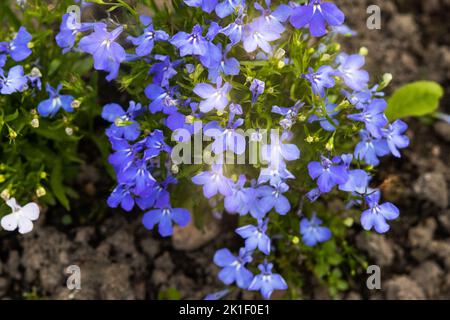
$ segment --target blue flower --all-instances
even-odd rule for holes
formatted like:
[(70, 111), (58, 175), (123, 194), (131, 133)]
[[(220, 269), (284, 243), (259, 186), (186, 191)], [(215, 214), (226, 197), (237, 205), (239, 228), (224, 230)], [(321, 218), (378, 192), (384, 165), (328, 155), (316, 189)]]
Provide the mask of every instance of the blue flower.
[[(230, 58), (226, 57), (230, 48), (228, 46), (225, 50), (221, 60), (216, 64), (208, 68), (208, 78), (211, 82), (215, 82), (222, 74), (229, 75), (238, 75), (240, 71), (240, 64), (238, 60), (234, 57)], [(219, 49), (221, 52), (221, 47), (219, 44)]]
[(340, 111), (335, 111), (337, 106), (336, 104), (329, 104), (327, 100), (325, 103), (325, 110), (320, 110), (322, 111), (326, 111), (324, 115), (320, 117), (314, 114), (309, 117), (308, 122), (311, 123), (316, 121), (320, 121), (320, 126), (325, 130), (331, 132), (336, 130), (336, 128), (339, 124), (338, 120), (334, 119), (333, 117), (337, 115)]
[(259, 197), (258, 192), (254, 187), (244, 187), (246, 180), (245, 176), (241, 175), (238, 179), (238, 181), (232, 185), (232, 194), (225, 197), (224, 200), (224, 206), (228, 213), (232, 214), (237, 213), (242, 216), (247, 214), (250, 212), (251, 215), (257, 219), (264, 217), (268, 210), (262, 207), (258, 198)]
[(334, 186), (346, 183), (348, 179), (347, 167), (344, 165), (338, 164), (334, 161), (332, 161), (327, 158), (322, 156), (320, 162), (313, 161), (308, 164), (308, 170), (309, 174), (313, 179), (317, 179), (317, 184), (320, 192), (325, 193), (330, 192)]
[(26, 89), (27, 87), (28, 78), (24, 75), (24, 71), (22, 66), (18, 65), (11, 68), (8, 73), (6, 78), (3, 71), (0, 67), (0, 93), (3, 94), (8, 95), (16, 92), (20, 92)]
[(303, 218), (300, 223), (300, 232), (302, 235), (302, 239), (304, 243), (308, 246), (314, 246), (318, 243), (325, 242), (331, 238), (331, 231), (326, 227), (319, 226), (323, 223), (319, 218), (318, 219), (315, 213), (314, 213), (311, 219)]
[(277, 166), (279, 164), (284, 162), (284, 160), (288, 161), (292, 161), (296, 160), (300, 158), (300, 151), (298, 147), (294, 144), (282, 143), (289, 139), (289, 134), (286, 132), (283, 133), (280, 140), (278, 133), (271, 132), (271, 144), (266, 144), (261, 147), (261, 152), (262, 160), (266, 161)]
[(258, 193), (261, 198), (260, 201), (260, 206), (265, 209), (266, 213), (275, 207), (275, 211), (281, 215), (286, 215), (291, 208), (289, 201), (283, 194), (289, 190), (289, 186), (284, 182), (280, 182), (273, 187), (271, 186), (262, 186), (258, 188)]
[(201, 101), (199, 107), (201, 112), (205, 113), (211, 111), (212, 109), (216, 109), (220, 111), (223, 111), (229, 103), (228, 94), (231, 89), (230, 83), (226, 82), (222, 85), (222, 80), (220, 77), (217, 82), (216, 88), (209, 84), (205, 83), (201, 83), (196, 85), (193, 92), (205, 100)]
[(86, 31), (94, 27), (95, 23), (81, 23), (77, 22), (78, 16), (74, 13), (65, 13), (62, 18), (62, 22), (60, 26), (60, 32), (56, 35), (55, 39), (57, 43), (57, 45), (63, 49), (63, 53), (67, 52), (73, 48), (77, 34), (80, 32)]
[(201, 26), (197, 24), (193, 27), (191, 35), (185, 32), (178, 32), (176, 35), (175, 34), (169, 42), (180, 50), (180, 56), (182, 57), (188, 55), (199, 55), (201, 56), (206, 54), (208, 49), (208, 42), (202, 35), (203, 30)]
[(274, 30), (269, 29), (263, 21), (264, 20), (254, 20), (253, 22), (246, 25), (244, 29), (243, 38), (243, 45), (245, 50), (249, 53), (253, 52), (259, 47), (265, 52), (269, 54), (272, 52), (272, 48), (269, 42), (274, 41), (280, 38), (282, 35)]
[(344, 53), (338, 55), (336, 60), (339, 64), (337, 69), (336, 74), (343, 79), (346, 85), (353, 90), (359, 91), (366, 88), (369, 80), (369, 75), (367, 71), (359, 69), (365, 64), (364, 56), (357, 54), (352, 55), (348, 55)]
[(215, 11), (217, 15), (221, 18), (224, 18), (236, 11), (238, 11), (243, 7), (245, 6), (245, 0), (224, 0), (215, 7)]
[(137, 46), (136, 50), (136, 54), (141, 57), (149, 55), (152, 51), (154, 47), (155, 41), (166, 41), (169, 39), (169, 35), (165, 32), (161, 30), (155, 30), (153, 26), (152, 18), (145, 16), (141, 16), (140, 19), (141, 22), (145, 27), (143, 34), (137, 37), (128, 36), (127, 39), (132, 42), (136, 46)]
[(270, 249), (271, 245), (270, 238), (266, 235), (267, 229), (268, 219), (263, 220), (258, 218), (258, 226), (250, 225), (244, 226), (236, 229), (236, 233), (240, 235), (245, 241), (245, 249), (248, 251), (253, 251), (257, 248), (266, 255), (270, 255)]
[(192, 7), (198, 7), (202, 8), (202, 10), (208, 13), (209, 13), (213, 12), (216, 7), (218, 0), (184, 0), (184, 3), (189, 6)]
[(79, 46), (81, 50), (92, 55), (94, 60), (94, 68), (97, 70), (102, 70), (110, 73), (106, 76), (107, 81), (111, 81), (117, 77), (121, 62), (123, 62), (126, 58), (126, 53), (123, 47), (119, 44), (115, 42), (123, 30), (123, 26), (120, 26), (111, 32), (107, 32), (107, 26), (103, 23), (96, 23), (94, 27), (94, 32), (88, 36), (83, 37), (79, 42)]
[(166, 237), (172, 235), (173, 231), (173, 221), (182, 227), (187, 226), (190, 220), (190, 215), (188, 210), (183, 208), (172, 208), (167, 195), (158, 199), (156, 203), (156, 209), (146, 212), (143, 217), (142, 222), (147, 229), (152, 230), (157, 223), (158, 225), (158, 230), (161, 236)]
[(326, 24), (327, 23), (331, 26), (338, 26), (343, 24), (345, 20), (345, 15), (335, 4), (326, 2), (324, 3), (320, 0), (310, 0), (309, 4), (295, 7), (291, 15), (290, 22), (295, 28), (299, 29), (309, 25), (309, 29), (312, 36), (317, 37), (321, 37), (327, 33)]
[(400, 157), (400, 153), (398, 149), (406, 148), (409, 144), (409, 138), (403, 134), (408, 128), (407, 124), (401, 120), (396, 120), (395, 122), (389, 125), (387, 129), (382, 129), (382, 133), (386, 140), (389, 148), (392, 154), (396, 157)]
[(295, 178), (292, 173), (288, 171), (284, 162), (277, 163), (273, 162), (266, 168), (262, 168), (258, 179), (258, 183), (261, 184), (265, 183), (269, 181), (271, 186), (276, 186), (282, 181)]
[(112, 124), (107, 134), (109, 136), (113, 136), (117, 138), (121, 138), (123, 137), (128, 140), (133, 141), (137, 139), (140, 135), (140, 127), (139, 123), (134, 120), (136, 116), (140, 113), (142, 107), (140, 103), (136, 104), (134, 101), (130, 101), (128, 109), (126, 113), (123, 108), (119, 105), (114, 103), (105, 105), (102, 112), (102, 118), (112, 123)]
[(348, 180), (343, 184), (339, 185), (339, 190), (350, 192), (358, 194), (365, 194), (369, 192), (368, 186), (371, 178), (367, 172), (361, 169), (357, 169), (353, 170), (348, 170)]
[(381, 135), (381, 130), (388, 122), (388, 121), (384, 113), (385, 108), (386, 109), (387, 105), (386, 101), (382, 99), (374, 99), (365, 107), (361, 113), (348, 115), (349, 119), (356, 121), (364, 122), (367, 130), (376, 138), (380, 138), (382, 134)]
[(278, 33), (284, 32), (285, 28), (282, 23), (284, 23), (289, 17), (293, 9), (289, 6), (284, 4), (279, 5), (275, 11), (270, 10), (271, 0), (266, 0), (265, 2), (268, 9), (264, 9), (259, 3), (255, 3), (254, 5), (257, 10), (261, 12), (261, 16), (257, 18), (264, 24), (266, 24), (267, 28), (273, 30)]
[(302, 76), (306, 79), (311, 83), (312, 89), (314, 94), (319, 95), (324, 98), (325, 94), (325, 88), (331, 88), (335, 85), (335, 81), (333, 77), (336, 71), (332, 67), (328, 66), (321, 66), (315, 73), (312, 68), (309, 68), (309, 73)]
[(290, 129), (295, 123), (296, 123), (300, 108), (305, 104), (300, 101), (297, 101), (293, 107), (288, 108), (276, 106), (272, 106), (271, 112), (276, 114), (283, 115), (284, 117), (279, 123), (282, 128), (286, 130)]
[(177, 109), (176, 105), (179, 104), (177, 100), (173, 98), (175, 92), (175, 88), (163, 88), (155, 84), (149, 84), (144, 91), (147, 97), (152, 100), (149, 106), (151, 113), (162, 112), (168, 115), (174, 113)]
[(243, 289), (247, 289), (252, 281), (254, 275), (244, 266), (248, 263), (252, 261), (251, 253), (247, 252), (245, 248), (241, 248), (237, 257), (231, 254), (231, 253), (228, 249), (224, 248), (217, 251), (214, 256), (214, 263), (219, 266), (223, 268), (219, 273), (218, 277), (224, 284), (229, 285), (235, 282), (238, 287)]
[(380, 162), (378, 158), (389, 154), (389, 147), (385, 139), (378, 139), (373, 137), (369, 132), (365, 130), (361, 130), (360, 133), (361, 141), (357, 144), (355, 148), (354, 153), (355, 158), (360, 160), (364, 160), (366, 164), (370, 165), (377, 166)]
[(154, 130), (146, 139), (146, 146), (147, 148), (144, 153), (144, 158), (146, 159), (150, 159), (159, 156), (161, 152), (169, 153), (171, 152), (171, 148), (165, 143), (164, 139), (164, 135), (162, 131), (160, 130)]
[(258, 79), (253, 79), (250, 87), (250, 91), (252, 94), (252, 103), (255, 103), (260, 95), (264, 93), (265, 87), (265, 82), (262, 81)]
[(371, 230), (373, 227), (377, 233), (384, 233), (388, 231), (390, 227), (386, 222), (386, 220), (392, 220), (398, 218), (399, 214), (398, 208), (391, 203), (387, 202), (380, 205), (379, 203), (380, 199), (380, 194), (379, 189), (373, 193), (365, 197), (365, 199), (370, 209), (365, 210), (362, 214), (361, 219), (361, 224), (365, 230)]
[(32, 36), (28, 32), (25, 27), (20, 27), (14, 39), (10, 43), (6, 42), (0, 42), (0, 53), (3, 52), (9, 54), (14, 61), (18, 62), (26, 59), (32, 52), (28, 45), (32, 38)]
[(230, 196), (233, 192), (231, 186), (230, 180), (223, 175), (223, 169), (222, 165), (216, 164), (211, 165), (211, 171), (202, 172), (198, 174), (192, 178), (193, 183), (199, 185), (203, 185), (203, 193), (206, 198), (210, 198), (218, 193), (218, 192), (224, 196)]
[(273, 267), (273, 263), (268, 263), (265, 260), (264, 264), (261, 264), (257, 267), (260, 269), (261, 273), (255, 276), (249, 286), (248, 290), (260, 291), (260, 292), (265, 299), (270, 299), (271, 295), (274, 290), (287, 290), (288, 286), (284, 279), (278, 274), (272, 272)]
[(122, 209), (128, 212), (132, 210), (135, 204), (134, 199), (131, 192), (129, 188), (126, 184), (119, 184), (113, 191), (109, 197), (108, 196), (107, 202), (108, 206), (112, 208), (116, 208), (120, 205)]
[(181, 64), (181, 60), (177, 60), (172, 63), (169, 56), (159, 55), (154, 55), (154, 59), (160, 62), (153, 63), (148, 73), (153, 75), (153, 83), (161, 87), (169, 87), (169, 80), (174, 77), (178, 72), (174, 69)]
[(220, 30), (220, 33), (222, 33), (226, 35), (230, 40), (231, 41), (231, 45), (235, 45), (241, 41), (244, 28), (243, 18), (241, 12), (237, 19), (232, 23)]
[(225, 289), (214, 293), (209, 294), (203, 299), (206, 300), (219, 300), (226, 296), (230, 291), (229, 289)]
[(50, 84), (46, 84), (46, 89), (49, 95), (49, 99), (40, 102), (37, 108), (38, 113), (42, 116), (45, 117), (49, 116), (52, 117), (62, 108), (68, 112), (73, 112), (72, 103), (74, 99), (71, 95), (62, 95), (59, 93), (62, 88), (61, 83), (55, 90)]
[(138, 160), (133, 162), (127, 167), (122, 171), (118, 173), (118, 179), (119, 183), (135, 185), (133, 192), (137, 195), (145, 195), (147, 190), (155, 184), (156, 180), (152, 175), (148, 167), (147, 161), (143, 160)]
[(127, 168), (132, 165), (132, 163), (136, 155), (143, 150), (145, 144), (142, 142), (138, 142), (132, 145), (131, 146), (127, 140), (122, 138), (118, 138), (114, 136), (110, 136), (110, 140), (112, 148), (115, 152), (110, 155), (108, 159), (109, 162), (115, 169), (118, 172), (122, 171), (122, 169)]

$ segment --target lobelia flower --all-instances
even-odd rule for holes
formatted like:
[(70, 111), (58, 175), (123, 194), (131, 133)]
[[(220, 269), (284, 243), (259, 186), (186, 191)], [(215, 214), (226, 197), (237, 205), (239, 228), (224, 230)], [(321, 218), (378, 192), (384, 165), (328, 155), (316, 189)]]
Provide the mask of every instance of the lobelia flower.
[(305, 195), (307, 197), (310, 202), (315, 202), (320, 196), (322, 194), (319, 188), (315, 188), (311, 190)]
[(279, 184), (282, 181), (295, 178), (293, 174), (287, 170), (285, 162), (276, 163), (272, 161), (267, 168), (262, 168), (258, 179), (258, 183), (261, 184), (268, 182), (270, 182), (270, 185), (275, 186)]
[(348, 115), (347, 117), (352, 120), (357, 121), (364, 122), (366, 128), (370, 133), (370, 134), (376, 138), (382, 137), (381, 130), (388, 122), (388, 121), (384, 113), (385, 108), (386, 110), (387, 104), (384, 99), (374, 99), (365, 107), (361, 113)]
[(179, 32), (175, 35), (172, 38), (169, 42), (180, 50), (180, 56), (183, 57), (187, 55), (199, 55), (201, 56), (206, 54), (208, 49), (208, 42), (202, 35), (203, 30), (201, 26), (197, 24), (193, 27), (191, 35), (185, 32)]
[[(208, 68), (208, 79), (212, 82), (216, 81), (220, 77), (222, 73), (226, 75), (238, 75), (240, 71), (240, 64), (238, 60), (234, 57), (230, 58), (227, 57), (228, 52), (230, 49), (230, 47), (227, 47), (224, 52), (221, 60), (210, 68)], [(221, 52), (221, 45), (219, 44), (218, 46)]]
[(154, 59), (160, 62), (153, 63), (149, 70), (149, 74), (153, 75), (152, 79), (153, 83), (161, 87), (169, 87), (169, 80), (175, 76), (177, 72), (175, 68), (179, 66), (182, 62), (181, 60), (177, 60), (172, 63), (169, 56), (159, 55), (154, 55)]
[(4, 67), (6, 63), (7, 57), (7, 55), (5, 54), (0, 54), (0, 69)]
[(38, 68), (34, 67), (33, 67), (29, 75), (27, 75), (28, 80), (30, 83), (32, 87), (36, 88), (40, 91), (42, 88), (41, 77), (42, 79), (42, 74)]
[(230, 180), (223, 175), (223, 166), (220, 164), (213, 164), (211, 167), (211, 171), (202, 172), (198, 174), (192, 178), (193, 183), (199, 185), (203, 185), (203, 190), (204, 196), (208, 199), (217, 194), (218, 192), (224, 196), (230, 196), (233, 192), (231, 186)]
[(274, 186), (262, 186), (258, 188), (258, 193), (261, 198), (260, 201), (260, 206), (265, 209), (266, 213), (270, 211), (273, 207), (277, 213), (281, 215), (286, 215), (291, 208), (291, 206), (287, 198), (282, 194), (289, 190), (289, 186), (284, 182), (280, 182)]
[(28, 47), (29, 43), (32, 39), (31, 34), (27, 31), (25, 27), (21, 26), (16, 35), (12, 41), (8, 43), (9, 42), (0, 42), (0, 53), (4, 52), (10, 55), (13, 60), (17, 62), (25, 60), (32, 52), (30, 48)]
[(94, 68), (97, 70), (102, 70), (110, 73), (106, 78), (107, 81), (111, 81), (117, 77), (121, 62), (125, 61), (126, 57), (126, 53), (123, 47), (115, 41), (123, 31), (123, 26), (120, 26), (111, 32), (107, 32), (107, 26), (103, 23), (96, 23), (94, 26), (94, 32), (88, 36), (83, 37), (79, 42), (79, 46), (81, 50), (92, 55), (94, 60)]
[(324, 2), (320, 0), (310, 0), (309, 4), (302, 6), (298, 6), (294, 8), (290, 18), (290, 22), (295, 28), (299, 29), (309, 25), (310, 34), (314, 37), (321, 37), (327, 33), (326, 26), (327, 22), (331, 26), (338, 26), (343, 24), (345, 20), (345, 15), (334, 3)]
[(300, 158), (300, 151), (295, 144), (282, 143), (288, 140), (289, 136), (288, 132), (282, 132), (281, 140), (277, 132), (271, 132), (271, 144), (266, 144), (261, 147), (261, 152), (262, 160), (266, 161), (277, 166), (285, 161), (292, 161), (296, 160)]
[(140, 127), (139, 123), (134, 120), (137, 115), (142, 111), (142, 107), (140, 103), (136, 104), (134, 101), (130, 101), (128, 110), (125, 112), (123, 108), (119, 105), (114, 103), (105, 105), (102, 112), (102, 118), (112, 123), (112, 124), (107, 134), (109, 136), (113, 136), (117, 138), (121, 138), (123, 137), (128, 140), (133, 141), (137, 139), (140, 135)]
[(168, 115), (173, 113), (173, 112), (177, 111), (177, 107), (178, 101), (172, 97), (175, 95), (175, 88), (163, 88), (155, 84), (149, 84), (144, 91), (147, 97), (152, 101), (149, 106), (149, 109), (152, 113), (161, 112)]
[(408, 147), (409, 143), (409, 138), (405, 135), (402, 134), (407, 130), (408, 126), (406, 123), (401, 120), (397, 120), (391, 124), (385, 129), (381, 129), (382, 133), (386, 140), (389, 148), (391, 152), (394, 156), (399, 158), (401, 155), (398, 149), (402, 149)]
[(127, 184), (119, 184), (112, 192), (108, 198), (107, 201), (108, 206), (112, 208), (116, 208), (120, 205), (122, 209), (128, 212), (132, 210), (134, 206), (135, 202), (135, 201), (132, 195), (130, 188)]
[(148, 159), (153, 158), (159, 156), (161, 152), (169, 153), (171, 152), (171, 148), (164, 141), (164, 135), (162, 131), (157, 129), (152, 132), (146, 139), (146, 146), (147, 148), (144, 153), (144, 159)]
[(246, 52), (250, 53), (254, 51), (259, 47), (266, 53), (268, 54), (272, 53), (272, 48), (269, 42), (274, 41), (280, 38), (282, 35), (274, 30), (269, 29), (263, 21), (264, 20), (254, 20), (254, 21), (246, 25), (244, 29), (243, 38), (243, 45)]
[(9, 231), (13, 231), (18, 228), (19, 233), (24, 234), (32, 231), (33, 227), (32, 221), (38, 220), (40, 211), (39, 207), (35, 202), (31, 202), (22, 207), (17, 203), (15, 198), (11, 198), (5, 202), (12, 209), (12, 213), (5, 216), (1, 219), (1, 225), (3, 229)]
[(118, 182), (124, 184), (130, 184), (135, 186), (133, 191), (136, 195), (140, 195), (145, 194), (146, 191), (153, 186), (156, 180), (152, 175), (148, 168), (148, 163), (144, 160), (138, 160), (133, 162), (127, 167), (122, 171), (118, 173)]
[(241, 248), (237, 257), (231, 254), (231, 253), (228, 249), (224, 248), (217, 251), (214, 256), (214, 263), (219, 266), (223, 268), (219, 273), (218, 277), (224, 284), (229, 285), (235, 282), (238, 287), (242, 289), (247, 289), (252, 281), (254, 275), (244, 266), (248, 263), (252, 261), (251, 253), (246, 251), (245, 248)]
[(302, 76), (311, 83), (313, 93), (322, 97), (326, 96), (325, 95), (325, 88), (331, 88), (335, 85), (335, 81), (332, 77), (335, 75), (335, 71), (332, 67), (328, 66), (321, 66), (315, 73), (312, 68), (308, 69), (309, 73)]
[(323, 156), (321, 156), (321, 162), (312, 161), (308, 165), (308, 170), (309, 174), (314, 180), (317, 179), (317, 184), (319, 189), (321, 193), (326, 193), (331, 191), (334, 186), (346, 183), (348, 176), (347, 169), (346, 165), (342, 165)]
[(355, 193), (360, 195), (367, 194), (369, 190), (368, 186), (371, 178), (367, 172), (361, 169), (357, 169), (353, 170), (348, 170), (348, 180), (343, 184), (339, 185), (339, 190)]
[(273, 263), (267, 263), (267, 261), (264, 261), (264, 264), (260, 264), (258, 267), (261, 272), (260, 274), (255, 276), (249, 286), (248, 290), (260, 291), (261, 295), (266, 299), (270, 299), (271, 294), (275, 290), (287, 290), (288, 286), (284, 279), (278, 274), (272, 272), (273, 267)]
[(183, 208), (172, 208), (170, 204), (168, 196), (162, 196), (156, 203), (156, 209), (146, 212), (143, 217), (142, 222), (147, 229), (152, 230), (157, 223), (158, 225), (158, 230), (161, 236), (166, 237), (172, 235), (173, 231), (173, 222), (183, 227), (187, 226), (190, 220), (190, 215), (188, 210)]
[(325, 110), (321, 110), (323, 111), (327, 114), (320, 117), (314, 114), (309, 117), (308, 120), (309, 123), (312, 123), (316, 121), (319, 121), (321, 127), (326, 131), (327, 131), (331, 132), (336, 130), (336, 126), (340, 125), (339, 124), (338, 120), (334, 119), (333, 117), (340, 113), (338, 112), (340, 111), (335, 111), (337, 106), (336, 104), (329, 104), (328, 101), (325, 101)]
[(230, 40), (231, 42), (232, 47), (241, 41), (244, 28), (244, 25), (242, 13), (241, 11), (235, 21), (227, 26), (220, 30), (220, 33), (222, 33), (226, 35)]
[(62, 108), (68, 112), (73, 112), (72, 103), (74, 99), (71, 95), (62, 95), (59, 93), (63, 86), (60, 83), (56, 89), (56, 91), (48, 82), (46, 86), (46, 90), (49, 95), (49, 99), (43, 101), (38, 104), (37, 110), (40, 115), (44, 117), (51, 117), (55, 116), (58, 111)]
[(3, 71), (0, 67), (0, 93), (2, 94), (9, 95), (16, 92), (21, 92), (28, 88), (27, 87), (28, 78), (24, 75), (24, 71), (22, 66), (18, 65), (11, 68), (8, 73), (6, 78)]
[(245, 7), (245, 0), (225, 0), (215, 6), (215, 11), (217, 15), (221, 18), (224, 18), (236, 11), (238, 11), (242, 8)]
[(126, 139), (118, 138), (114, 136), (109, 137), (112, 147), (115, 152), (110, 155), (108, 159), (110, 164), (114, 167), (116, 171), (120, 172), (122, 169), (127, 168), (131, 165), (137, 154), (143, 150), (145, 145), (145, 141), (139, 141), (131, 145), (129, 143)]
[(282, 23), (286, 22), (292, 12), (292, 8), (290, 6), (283, 4), (279, 5), (276, 10), (272, 11), (270, 8), (271, 4), (271, 0), (265, 0), (265, 3), (268, 9), (264, 9), (259, 3), (255, 3), (254, 6), (257, 10), (261, 12), (261, 16), (257, 19), (262, 21), (267, 27), (269, 29), (273, 30), (278, 33), (283, 33), (285, 29)]
[(361, 224), (365, 230), (371, 230), (373, 227), (377, 233), (384, 233), (388, 231), (390, 227), (386, 222), (386, 220), (392, 220), (398, 218), (399, 214), (398, 208), (391, 203), (387, 202), (380, 205), (379, 203), (380, 199), (380, 191), (378, 190), (365, 197), (365, 199), (369, 207), (369, 208), (362, 213), (361, 218)]
[(171, 184), (177, 184), (177, 180), (174, 176), (169, 176), (161, 183), (156, 183), (154, 184), (138, 198), (137, 197), (136, 202), (142, 210), (146, 210), (154, 206), (158, 199), (165, 197), (169, 197), (170, 195), (167, 189)]
[(365, 64), (364, 56), (358, 54), (348, 55), (344, 53), (340, 53), (336, 59), (336, 60), (339, 65), (336, 71), (336, 75), (342, 78), (347, 86), (353, 90), (358, 91), (362, 90), (366, 88), (369, 80), (369, 75), (367, 71), (359, 69)]
[(209, 294), (203, 299), (206, 300), (219, 300), (226, 296), (230, 291), (229, 289), (225, 289), (214, 293)]
[(245, 239), (245, 249), (248, 251), (253, 251), (257, 248), (266, 255), (270, 255), (270, 250), (271, 244), (270, 239), (266, 233), (267, 231), (268, 219), (263, 220), (258, 218), (258, 226), (250, 225), (245, 226), (235, 229), (236, 233)]
[(57, 45), (63, 49), (63, 53), (66, 53), (72, 49), (74, 45), (77, 34), (91, 29), (94, 27), (95, 23), (79, 23), (77, 15), (71, 12), (63, 15), (62, 20), (60, 27), (60, 32), (56, 35), (55, 39), (57, 43)]
[(227, 82), (222, 85), (222, 78), (218, 77), (216, 88), (209, 84), (205, 83), (201, 83), (196, 85), (193, 92), (205, 100), (201, 101), (199, 107), (201, 112), (205, 113), (211, 111), (212, 109), (216, 109), (219, 111), (223, 111), (227, 106), (229, 102), (228, 94), (231, 89), (231, 85)]
[(161, 30), (155, 30), (153, 24), (152, 18), (147, 16), (141, 16), (140, 19), (141, 22), (145, 27), (143, 34), (138, 37), (127, 36), (127, 40), (131, 41), (135, 46), (137, 46), (136, 50), (136, 54), (141, 57), (149, 55), (152, 51), (154, 47), (155, 41), (166, 41), (169, 39), (169, 35), (165, 32)]
[(258, 79), (253, 79), (250, 88), (250, 90), (252, 94), (252, 103), (254, 103), (257, 101), (258, 97), (264, 93), (265, 87), (265, 82), (262, 81)]
[(295, 123), (296, 123), (300, 108), (305, 104), (303, 102), (297, 101), (293, 107), (288, 108), (276, 106), (272, 106), (271, 112), (277, 114), (284, 116), (284, 118), (279, 122), (281, 127), (286, 130), (290, 129), (294, 124)]
[(331, 231), (326, 227), (321, 227), (322, 221), (318, 218), (315, 213), (314, 213), (310, 220), (303, 218), (300, 223), (300, 232), (302, 235), (302, 239), (306, 246), (314, 246), (318, 243), (325, 242), (331, 238)]
[(222, 153), (227, 150), (239, 155), (244, 153), (246, 149), (246, 141), (244, 136), (235, 131), (240, 126), (244, 123), (244, 120), (239, 118), (233, 122), (234, 118), (234, 114), (231, 114), (226, 128), (224, 129), (220, 127), (217, 121), (210, 122), (205, 126), (204, 131), (205, 136), (213, 137), (215, 140), (211, 146), (211, 150), (216, 154)]
[(202, 10), (208, 13), (209, 13), (213, 12), (216, 7), (218, 0), (184, 0), (184, 3), (189, 6), (192, 7), (197, 7), (202, 8)]
[(389, 154), (389, 147), (385, 139), (378, 139), (373, 137), (369, 132), (365, 130), (361, 130), (360, 133), (361, 140), (356, 146), (354, 151), (354, 155), (356, 159), (364, 160), (366, 164), (371, 165), (377, 166), (380, 162), (378, 158)]

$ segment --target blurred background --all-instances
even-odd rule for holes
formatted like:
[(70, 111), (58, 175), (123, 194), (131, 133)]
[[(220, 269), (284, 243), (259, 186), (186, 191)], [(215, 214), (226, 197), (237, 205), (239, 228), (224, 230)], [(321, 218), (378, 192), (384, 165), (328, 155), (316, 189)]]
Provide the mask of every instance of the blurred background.
[[(211, 262), (216, 249), (225, 245), (239, 247), (232, 229), (233, 221), (212, 220), (202, 233), (191, 226), (182, 232), (177, 231), (172, 239), (156, 239), (142, 227), (140, 220), (117, 210), (112, 212), (100, 223), (70, 226), (70, 220), (66, 227), (54, 224), (50, 218), (40, 219), (34, 232), (20, 238), (13, 234), (0, 234), (0, 299), (15, 299), (202, 299), (206, 294), (223, 289), (223, 285), (216, 279), (218, 270)], [(385, 199), (396, 203), (401, 208), (401, 220), (392, 224), (392, 231), (382, 236), (362, 232), (360, 228), (354, 227), (348, 241), (366, 255), (369, 263), (381, 266), (382, 290), (367, 290), (365, 270), (343, 276), (350, 286), (336, 297), (343, 299), (450, 299), (450, 124), (430, 118), (408, 119), (411, 144), (400, 159), (385, 159), (379, 169), (376, 181), (380, 184)], [(348, 25), (358, 33), (355, 37), (342, 39), (341, 43), (347, 52), (358, 52), (362, 46), (367, 48), (366, 68), (371, 74), (374, 84), (385, 72), (393, 73), (393, 81), (386, 91), (387, 95), (403, 84), (418, 80), (433, 80), (439, 82), (446, 91), (439, 111), (450, 114), (450, 0), (396, 0), (334, 0), (346, 15)], [(84, 165), (77, 179), (77, 186), (92, 205), (105, 199), (112, 181), (106, 181), (101, 162), (93, 160)], [(331, 299), (328, 288), (311, 277), (305, 281), (301, 296), (306, 299)], [(63, 271), (71, 264), (80, 265), (82, 272), (82, 291), (70, 292), (65, 285), (67, 276)], [(374, 4), (381, 7), (381, 30), (370, 30), (366, 27), (367, 7)], [(253, 293), (235, 292), (227, 297), (250, 299), (257, 297)], [(90, 206), (76, 208), (82, 214), (90, 215)], [(283, 298), (282, 292), (273, 298)], [(298, 268), (302, 268), (300, 256)], [(49, 212), (45, 216), (51, 217), (53, 213)]]

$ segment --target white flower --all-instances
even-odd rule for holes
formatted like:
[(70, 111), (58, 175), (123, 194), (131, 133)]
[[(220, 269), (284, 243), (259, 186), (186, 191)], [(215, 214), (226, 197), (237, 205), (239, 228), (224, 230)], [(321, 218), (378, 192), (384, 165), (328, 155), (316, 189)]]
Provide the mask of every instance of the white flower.
[(39, 207), (35, 202), (31, 202), (22, 207), (16, 203), (15, 197), (10, 199), (5, 202), (12, 209), (12, 213), (3, 217), (1, 221), (2, 228), (8, 231), (14, 231), (18, 227), (19, 233), (24, 234), (29, 232), (33, 230), (33, 225), (32, 221), (38, 220), (40, 211)]

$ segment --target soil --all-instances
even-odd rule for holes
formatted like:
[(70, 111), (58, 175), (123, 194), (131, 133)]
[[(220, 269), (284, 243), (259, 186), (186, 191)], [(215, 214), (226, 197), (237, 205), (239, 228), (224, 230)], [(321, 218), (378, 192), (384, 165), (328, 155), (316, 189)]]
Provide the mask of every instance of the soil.
[[(75, 299), (152, 299), (163, 298), (202, 299), (206, 294), (223, 289), (223, 285), (216, 279), (218, 270), (211, 262), (215, 249), (236, 242), (229, 223), (217, 223), (208, 234), (192, 230), (191, 239), (161, 239), (144, 229), (137, 213), (127, 214), (118, 210), (108, 212), (108, 217), (99, 223), (74, 227), (65, 227), (54, 221), (52, 211), (43, 214), (34, 231), (26, 236), (0, 233), (0, 299), (30, 298)], [(357, 274), (348, 291), (339, 296), (343, 299), (450, 299), (450, 161), (450, 124), (410, 119), (408, 132), (412, 145), (404, 151), (401, 159), (390, 158), (383, 161), (376, 179), (381, 183), (384, 198), (399, 205), (401, 212), (401, 221), (392, 224), (392, 231), (383, 236), (356, 231), (351, 240), (368, 258), (369, 262), (380, 266), (382, 271), (382, 289), (369, 291), (365, 286), (367, 274)], [(438, 81), (446, 88), (441, 111), (450, 113), (450, 0), (399, 0), (395, 1), (375, 0), (335, 0), (346, 14), (349, 25), (358, 31), (358, 37), (342, 41), (347, 51), (357, 51), (362, 45), (369, 49), (367, 68), (376, 80), (384, 73), (389, 72), (395, 76), (390, 89), (421, 78)], [(92, 209), (89, 204), (104, 199), (112, 182), (102, 170), (99, 159), (92, 159), (80, 172), (78, 187), (89, 201), (75, 209), (84, 213)], [(82, 290), (70, 291), (66, 288), (66, 268), (71, 265), (79, 265), (82, 275)], [(381, 30), (367, 30), (366, 25), (366, 8), (372, 4), (380, 5), (382, 18)], [(322, 286), (312, 285), (303, 289), (305, 298), (330, 298)], [(251, 298), (254, 296), (237, 292), (227, 298)]]

